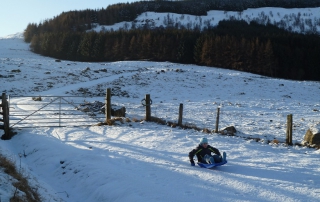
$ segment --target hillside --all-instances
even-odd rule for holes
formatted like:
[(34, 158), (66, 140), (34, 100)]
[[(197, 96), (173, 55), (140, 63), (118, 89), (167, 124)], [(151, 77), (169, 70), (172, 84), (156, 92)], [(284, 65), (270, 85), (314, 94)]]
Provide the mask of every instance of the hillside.
[(113, 24), (125, 21), (134, 21), (136, 17), (146, 12), (167, 13), (174, 13), (179, 14), (201, 16), (205, 15), (212, 10), (242, 12), (248, 9), (254, 8), (273, 7), (290, 9), (295, 8), (314, 8), (320, 6), (320, 0), (307, 0), (303, 1), (297, 0), (287, 0), (283, 1), (271, 0), (266, 1), (256, 0), (227, 0), (229, 1), (221, 0), (182, 0), (175, 1), (155, 0), (153, 1), (138, 1), (131, 3), (120, 3), (103, 8), (99, 10), (91, 10), (89, 9), (81, 11), (71, 11), (62, 13), (53, 19), (49, 19), (37, 24), (29, 24), (25, 37), (29, 41), (31, 40), (32, 36), (35, 32), (61, 32), (70, 31), (70, 29), (80, 31), (84, 31), (88, 29), (91, 29), (92, 23), (97, 23), (101, 25), (113, 25)]
[(319, 25), (319, 7), (292, 9), (269, 7), (249, 9), (236, 12), (232, 11), (210, 10), (204, 15), (194, 15), (171, 13), (147, 12), (140, 14), (132, 21), (125, 21), (108, 26), (94, 22), (86, 23), (87, 27), (81, 31), (73, 30), (69, 24), (68, 31), (48, 27), (52, 23), (57, 27), (61, 27), (59, 23), (55, 23), (59, 18), (55, 19), (47, 25), (35, 25), (29, 26), (24, 33), (25, 40), (31, 42), (30, 47), (32, 51), (39, 54), (64, 60), (92, 62), (134, 60), (167, 61), (177, 63), (201, 65), (243, 71), (272, 77), (299, 80), (320, 80), (320, 59), (317, 54), (320, 50)]
[[(126, 122), (113, 126), (20, 128), (10, 141), (0, 141), (0, 152), (15, 163), (17, 167), (28, 179), (31, 186), (40, 193), (43, 201), (66, 201), (70, 202), (83, 201), (201, 201), (305, 201), (316, 202), (319, 198), (320, 189), (319, 150), (297, 146), (288, 146), (283, 143), (286, 131), (286, 114), (294, 114), (294, 143), (300, 143), (307, 129), (319, 126), (319, 82), (283, 80), (232, 70), (166, 62), (134, 61), (104, 62), (73, 62), (63, 60), (59, 63), (53, 58), (40, 56), (31, 52), (22, 38), (10, 38), (0, 39), (0, 61), (1, 89), (9, 95), (12, 110), (33, 110), (35, 106), (26, 107), (23, 103), (35, 104), (33, 100), (20, 96), (72, 95), (87, 96), (74, 101), (92, 102), (96, 100), (104, 102), (106, 88), (113, 88), (112, 102), (127, 109), (126, 118), (140, 122)], [(184, 104), (183, 123), (213, 130), (215, 124), (217, 107), (221, 108), (220, 127), (233, 126), (237, 129), (237, 136), (226, 136), (194, 130), (185, 130), (143, 121), (144, 109), (140, 101), (149, 93), (153, 101), (151, 115), (170, 121), (176, 121), (178, 117), (178, 108), (180, 103)], [(191, 167), (187, 155), (198, 143), (202, 136), (208, 137), (210, 144), (227, 153), (228, 164), (212, 170), (206, 170), (199, 167)], [(1, 172), (1, 201), (9, 201), (15, 190), (9, 183), (16, 181)], [(272, 142), (273, 138), (279, 140), (279, 144)]]

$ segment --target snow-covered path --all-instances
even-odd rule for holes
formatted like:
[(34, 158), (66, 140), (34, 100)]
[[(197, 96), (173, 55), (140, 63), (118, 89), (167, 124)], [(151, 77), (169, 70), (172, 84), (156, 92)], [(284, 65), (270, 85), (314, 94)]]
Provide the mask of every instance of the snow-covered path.
[(312, 150), (295, 147), (272, 146), (251, 141), (246, 141), (238, 137), (229, 137), (217, 135), (207, 135), (209, 143), (228, 153), (228, 164), (211, 170), (197, 167), (191, 167), (187, 156), (188, 152), (197, 144), (199, 138), (204, 134), (190, 130), (184, 130), (162, 126), (152, 123), (135, 123), (131, 122), (112, 127), (64, 128), (24, 130), (5, 145), (15, 154), (23, 153), (26, 157), (22, 159), (33, 175), (47, 183), (49, 187), (54, 189), (55, 193), (52, 197), (61, 198), (65, 201), (191, 201), (195, 200), (234, 201), (317, 201), (320, 193), (319, 174), (319, 154)]

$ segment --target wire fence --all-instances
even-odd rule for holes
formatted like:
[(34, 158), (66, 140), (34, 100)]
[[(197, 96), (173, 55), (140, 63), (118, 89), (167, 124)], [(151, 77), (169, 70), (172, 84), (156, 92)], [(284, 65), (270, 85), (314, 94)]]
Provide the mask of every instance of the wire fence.
[[(268, 136), (284, 140), (286, 139), (287, 121), (286, 117), (294, 108), (297, 117), (293, 123), (293, 131), (297, 134), (296, 139), (302, 139), (306, 130), (304, 126), (306, 122), (310, 122), (315, 119), (316, 113), (308, 118), (301, 116), (305, 115), (302, 106), (298, 106), (295, 108), (284, 107), (284, 103), (263, 102), (254, 104), (246, 102), (231, 103), (226, 101), (216, 102), (209, 101), (205, 102), (196, 102), (186, 101), (186, 103), (180, 103), (176, 100), (167, 102), (155, 102), (150, 105), (152, 117), (156, 117), (165, 121), (165, 122), (178, 123), (180, 118), (179, 109), (179, 105), (184, 104), (183, 109), (182, 123), (193, 128), (198, 128), (207, 129), (212, 132), (216, 131), (217, 124), (219, 125), (219, 130), (233, 125), (237, 130), (237, 135), (255, 138), (263, 138)], [(9, 98), (10, 108), (10, 127), (18, 128), (33, 127), (54, 127), (77, 126), (89, 126), (106, 121), (105, 105), (106, 105), (106, 97), (63, 96), (41, 96), (37, 97), (27, 96), (12, 96)], [(111, 103), (116, 106), (126, 108), (125, 115), (128, 119), (142, 120), (146, 117), (146, 106), (137, 98), (126, 101), (123, 99), (119, 100), (116, 96), (112, 98)], [(217, 123), (217, 112), (218, 107), (220, 116)]]

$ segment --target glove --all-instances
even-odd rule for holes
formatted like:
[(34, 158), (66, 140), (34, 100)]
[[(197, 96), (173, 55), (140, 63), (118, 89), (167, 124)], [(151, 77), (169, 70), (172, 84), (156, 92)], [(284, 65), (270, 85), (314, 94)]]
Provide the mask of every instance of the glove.
[(191, 161), (191, 166), (195, 166), (195, 165), (194, 161)]

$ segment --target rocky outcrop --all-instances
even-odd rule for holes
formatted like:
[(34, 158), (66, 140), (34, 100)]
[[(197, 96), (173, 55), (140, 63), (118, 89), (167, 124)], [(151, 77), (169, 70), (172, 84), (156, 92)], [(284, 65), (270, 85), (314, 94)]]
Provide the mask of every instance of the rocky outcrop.
[(304, 137), (304, 141), (309, 144), (312, 145), (320, 145), (320, 134), (319, 130), (318, 133), (315, 133), (315, 131), (311, 129), (308, 129), (308, 130), (305, 135)]
[(234, 126), (230, 126), (228, 127), (227, 127), (219, 131), (220, 134), (225, 135), (231, 136), (235, 136), (237, 131), (236, 132), (236, 128)]

